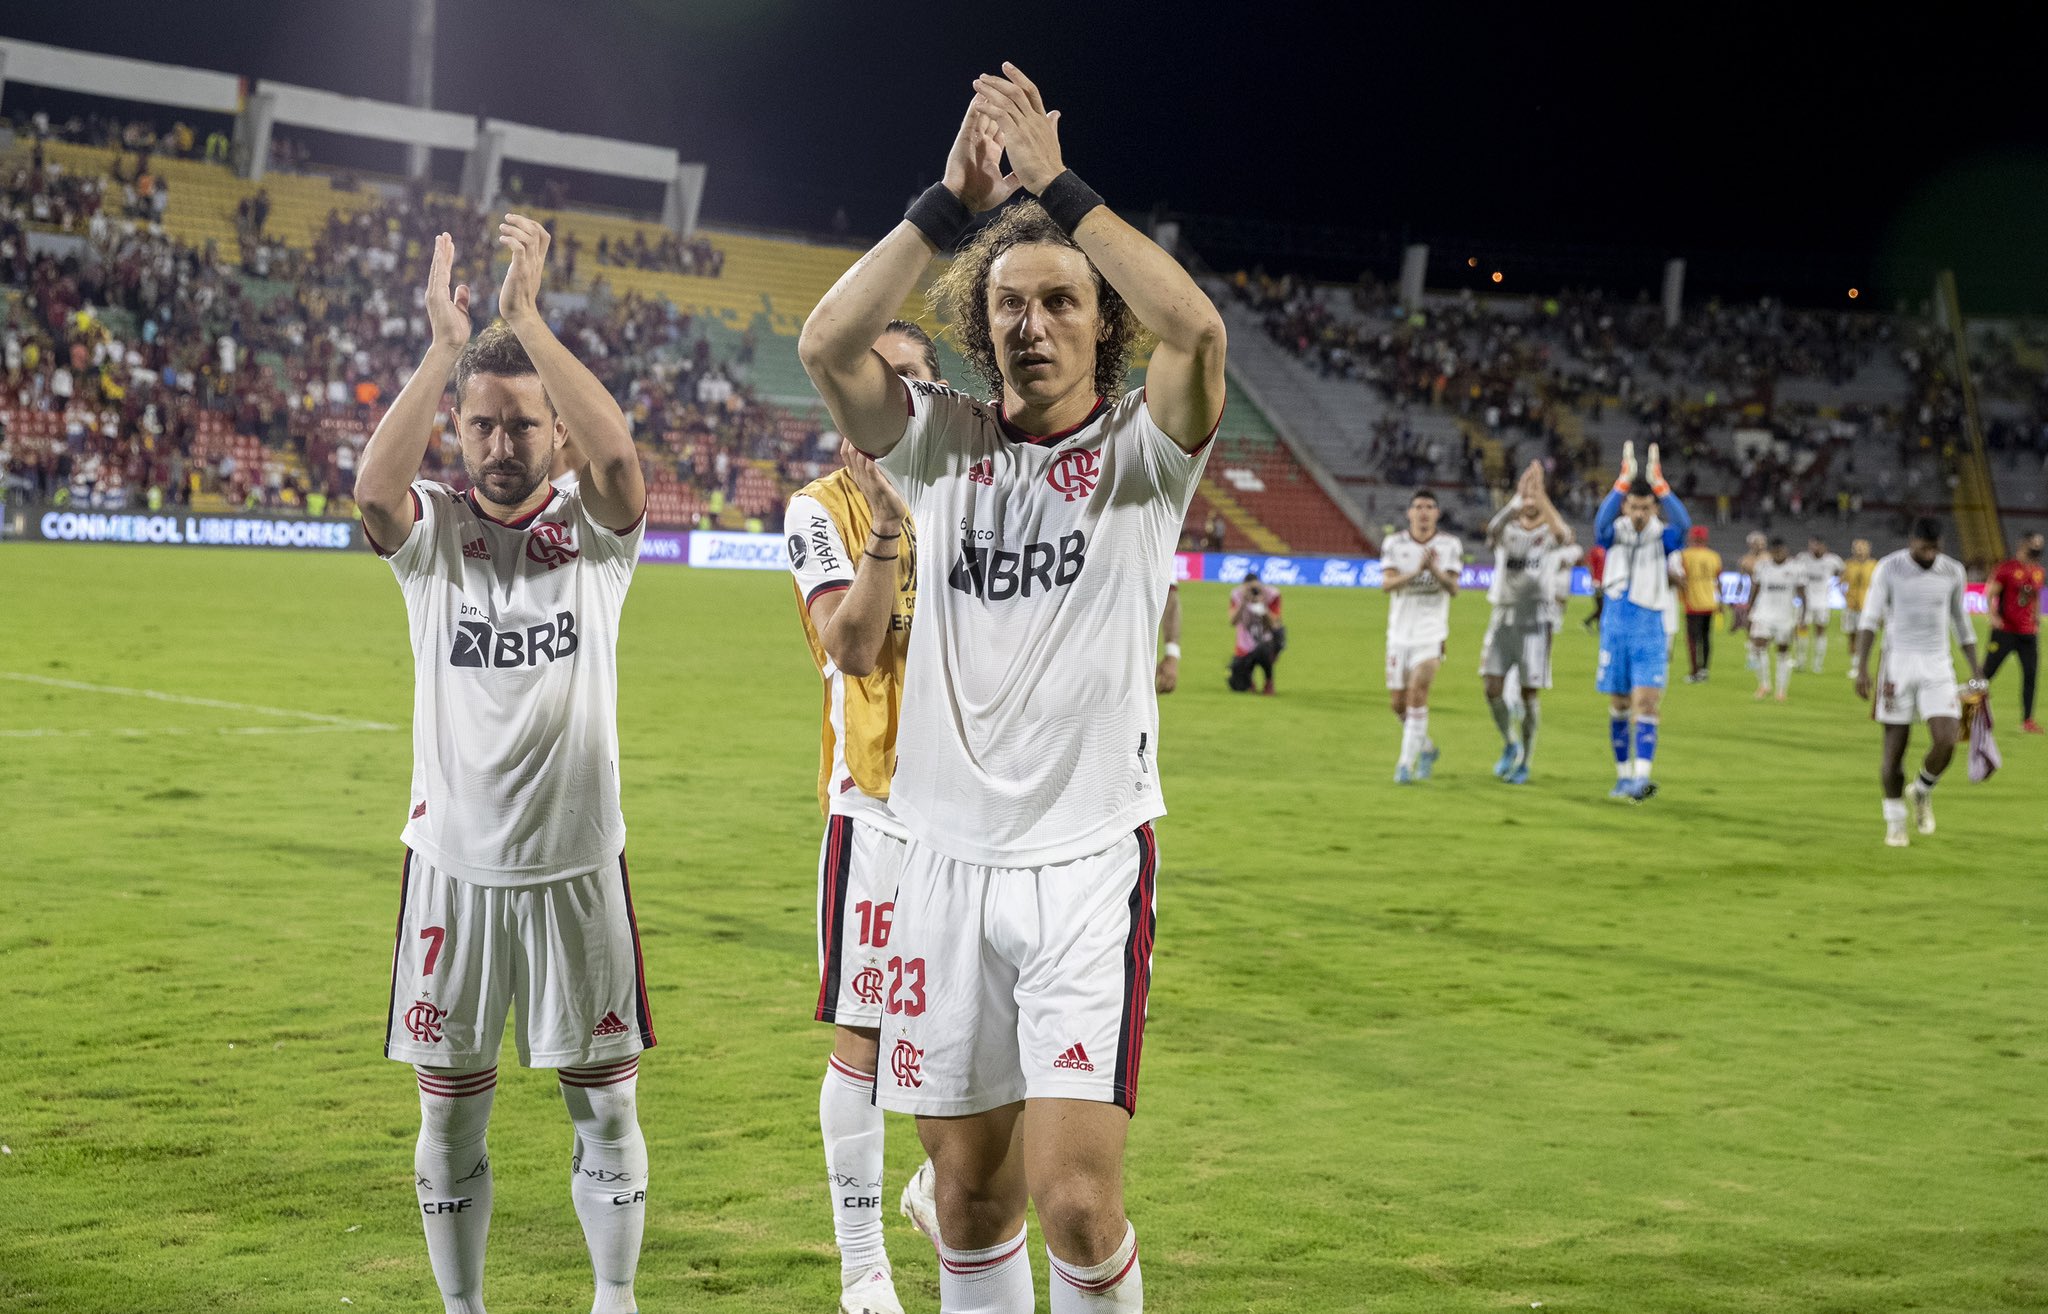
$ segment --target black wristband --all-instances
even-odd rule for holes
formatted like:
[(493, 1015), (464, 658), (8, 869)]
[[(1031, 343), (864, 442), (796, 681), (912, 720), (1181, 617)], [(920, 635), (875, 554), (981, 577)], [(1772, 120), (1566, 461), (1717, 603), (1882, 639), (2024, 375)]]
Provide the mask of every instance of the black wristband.
[(1089, 212), (1105, 203), (1102, 197), (1069, 168), (1060, 174), (1037, 196), (1040, 204), (1055, 224), (1070, 237)]
[(884, 540), (893, 540), (901, 538), (901, 532), (893, 534), (883, 534), (871, 528), (869, 532), (872, 537)]
[(942, 183), (934, 183), (914, 201), (904, 217), (943, 253), (951, 254), (974, 223), (974, 216), (967, 206)]
[(900, 553), (886, 556), (872, 552), (872, 549), (864, 549), (864, 555), (874, 559), (886, 561), (894, 561), (900, 559)]

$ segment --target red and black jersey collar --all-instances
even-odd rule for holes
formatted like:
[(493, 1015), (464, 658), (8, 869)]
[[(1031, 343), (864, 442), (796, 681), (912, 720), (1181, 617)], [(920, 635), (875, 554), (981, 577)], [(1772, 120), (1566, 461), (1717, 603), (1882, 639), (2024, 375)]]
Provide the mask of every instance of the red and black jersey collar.
[(1109, 408), (1108, 399), (1098, 395), (1092, 408), (1083, 420), (1067, 428), (1048, 435), (1033, 435), (1017, 427), (1006, 417), (1001, 400), (995, 403), (995, 411), (999, 427), (1004, 437), (1016, 443), (1041, 446), (1051, 446), (1096, 422)]
[(473, 489), (468, 489), (463, 495), (470, 508), (477, 516), (494, 524), (513, 529), (524, 529), (542, 514), (554, 505), (561, 495), (559, 489), (551, 489), (549, 498), (529, 512), (512, 520), (502, 520), (484, 510)]

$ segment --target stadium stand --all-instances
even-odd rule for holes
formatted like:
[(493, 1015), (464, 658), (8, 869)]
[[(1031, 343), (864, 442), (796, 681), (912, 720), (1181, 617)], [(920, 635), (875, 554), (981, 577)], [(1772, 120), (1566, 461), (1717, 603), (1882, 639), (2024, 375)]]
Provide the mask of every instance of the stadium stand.
[[(27, 494), (105, 507), (156, 499), (198, 507), (261, 506), (346, 512), (355, 456), (416, 357), (422, 326), (410, 309), (426, 243), (440, 228), (466, 235), (457, 276), (482, 285), (492, 252), (486, 217), (455, 197), (416, 194), (378, 180), (272, 173), (260, 185), (236, 178), (217, 162), (147, 154), (132, 135), (118, 145), (31, 140), (0, 160), (8, 212), (16, 226), (84, 238), (98, 258), (72, 266), (53, 253), (31, 260), (24, 239), (5, 272), (38, 313), (8, 307), (7, 340), (34, 363), (10, 368), (8, 477)], [(831, 465), (836, 443), (794, 351), (807, 311), (859, 253), (848, 248), (727, 232), (681, 244), (660, 228), (620, 215), (565, 209), (535, 211), (557, 234), (556, 281), (549, 307), (626, 406), (642, 438), (655, 524), (773, 528), (789, 491)], [(1231, 549), (1358, 552), (1366, 541), (1287, 450), (1256, 405), (1234, 390), (1191, 527), (1221, 513)], [(428, 453), (428, 476), (460, 480), (459, 461), (446, 434)], [(949, 378), (968, 380), (963, 362), (942, 345)], [(165, 199), (144, 209), (138, 192)]]
[[(1623, 440), (1660, 441), (1701, 517), (1732, 528), (1891, 537), (1914, 511), (1945, 511), (1964, 461), (1960, 393), (1940, 333), (1907, 317), (1707, 304), (1667, 330), (1659, 307), (1575, 294), (1552, 299), (1433, 296), (1411, 313), (1378, 283), (1331, 287), (1246, 273), (1209, 282), (1233, 332), (1230, 402), (1183, 540), (1237, 551), (1367, 553), (1415, 484), (1438, 487), (1455, 524), (1476, 525), (1530, 458), (1546, 462), (1566, 513), (1587, 522)], [(489, 221), (464, 201), (357, 174), (273, 171), (259, 183), (238, 178), (222, 163), (219, 134), (98, 119), (29, 129), (0, 160), (0, 262), (8, 377), (0, 474), (17, 493), (107, 507), (159, 500), (198, 507), (255, 506), (344, 514), (355, 454), (416, 359), (423, 325), (411, 308), (426, 241), (441, 228), (466, 236), (460, 276), (489, 287)], [(562, 206), (532, 209), (557, 235), (551, 312), (620, 397), (641, 436), (655, 524), (773, 528), (789, 490), (832, 464), (836, 441), (797, 358), (794, 339), (809, 309), (860, 253), (849, 247), (725, 230), (683, 239), (631, 215)], [(1997, 500), (2018, 524), (2048, 520), (2048, 340), (2024, 326), (1977, 325), (1972, 341)], [(447, 435), (429, 451), (428, 474), (460, 480), (459, 460)], [(942, 337), (942, 369), (957, 384), (976, 385)], [(303, 152), (278, 144), (278, 163), (304, 165)], [(926, 319), (916, 296), (901, 313)]]
[[(1966, 451), (1952, 362), (1938, 330), (1898, 315), (1799, 312), (1769, 303), (1737, 308), (1710, 304), (1666, 330), (1659, 306), (1614, 303), (1592, 294), (1548, 299), (1433, 296), (1411, 313), (1374, 282), (1339, 288), (1242, 273), (1210, 283), (1231, 327), (1238, 376), (1359, 501), (1372, 523), (1393, 519), (1408, 488), (1425, 482), (1451, 494), (1454, 516), (1469, 526), (1484, 517), (1528, 459), (1544, 460), (1567, 513), (1587, 522), (1624, 440), (1662, 442), (1686, 496), (1715, 523), (1793, 534), (1894, 536), (1917, 510), (1945, 513)], [(2048, 518), (2041, 473), (2048, 458), (2048, 396), (2040, 340), (2017, 325), (1980, 325), (1974, 331), (1987, 445), (1994, 452), (1998, 498), (2006, 517), (2023, 523)]]

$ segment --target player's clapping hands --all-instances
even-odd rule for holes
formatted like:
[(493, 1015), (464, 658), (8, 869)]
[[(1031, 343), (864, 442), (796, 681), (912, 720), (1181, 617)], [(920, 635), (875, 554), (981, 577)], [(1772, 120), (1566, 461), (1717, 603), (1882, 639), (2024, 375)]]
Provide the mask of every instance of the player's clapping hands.
[(1035, 195), (1041, 192), (1065, 170), (1057, 133), (1058, 111), (1047, 112), (1038, 88), (1014, 64), (1005, 61), (1002, 75), (980, 75), (975, 81), (974, 107), (992, 121), (1000, 147), (1008, 154), (1014, 178)]
[(546, 257), (551, 239), (545, 228), (534, 220), (509, 212), (500, 226), (499, 245), (507, 249), (511, 259), (500, 290), (499, 313), (511, 325), (538, 317), (538, 295), (542, 285)]
[(1646, 469), (1645, 473), (1656, 495), (1661, 498), (1669, 494), (1669, 486), (1663, 476), (1659, 446), (1655, 443), (1651, 443), (1648, 448)]
[(435, 238), (424, 299), (434, 346), (460, 350), (467, 342), (474, 330), (470, 315), (470, 288), (465, 284), (451, 287), (454, 252), (452, 237), (444, 231)]
[(1633, 482), (1637, 472), (1637, 466), (1633, 441), (1629, 440), (1624, 443), (1620, 472), (1614, 486), (1617, 491), (1625, 493)]
[(1018, 189), (1019, 182), (1015, 174), (1006, 174), (1002, 167), (1003, 147), (998, 138), (995, 121), (981, 109), (978, 96), (964, 118), (947, 158), (943, 183), (971, 212), (980, 213), (1002, 204)]

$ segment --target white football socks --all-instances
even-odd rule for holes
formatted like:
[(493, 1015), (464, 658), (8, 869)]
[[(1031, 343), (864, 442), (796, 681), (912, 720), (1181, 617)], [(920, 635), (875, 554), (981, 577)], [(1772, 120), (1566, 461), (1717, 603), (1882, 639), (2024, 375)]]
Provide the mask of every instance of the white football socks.
[(1789, 693), (1792, 675), (1797, 663), (1790, 652), (1781, 652), (1778, 656), (1778, 668), (1776, 682), (1776, 692), (1782, 698)]
[(1023, 1228), (1010, 1240), (982, 1250), (956, 1250), (938, 1241), (937, 1248), (940, 1261), (940, 1307), (943, 1314), (1035, 1314), (1035, 1294), (1026, 1243), (1027, 1228)]
[(1529, 697), (1525, 700), (1522, 717), (1522, 765), (1527, 766), (1533, 758), (1533, 748), (1540, 727), (1541, 715), (1540, 698)]
[(643, 1236), (648, 1168), (646, 1143), (637, 1119), (636, 1091), (638, 1055), (615, 1062), (560, 1070), (557, 1079), (575, 1131), (570, 1193), (590, 1252), (596, 1285), (593, 1314), (634, 1314), (633, 1284)]
[(1050, 1314), (1105, 1314), (1142, 1311), (1143, 1291), (1135, 1230), (1128, 1222), (1124, 1241), (1112, 1255), (1096, 1265), (1082, 1266), (1066, 1263), (1047, 1249), (1050, 1266)]
[(1408, 708), (1404, 718), (1399, 765), (1412, 768), (1416, 765), (1428, 742), (1428, 708)]
[(1758, 676), (1758, 689), (1760, 693), (1768, 692), (1772, 685), (1772, 655), (1769, 648), (1752, 649), (1751, 668)]
[(884, 1115), (873, 1099), (874, 1075), (861, 1073), (835, 1056), (830, 1059), (820, 1095), (819, 1118), (824, 1147), (835, 1237), (841, 1256), (842, 1286), (860, 1279), (876, 1269), (890, 1270), (883, 1234)]
[(1811, 670), (1817, 673), (1824, 669), (1828, 643), (1826, 631), (1822, 631), (1817, 633), (1813, 640), (1811, 666)]
[(415, 1155), (416, 1192), (434, 1276), (443, 1298), (445, 1314), (484, 1314), (482, 1278), (492, 1203), (492, 1178), (485, 1136), (493, 1103), (497, 1068), (477, 1070), (417, 1067), (422, 1119)]
[(1908, 814), (1906, 801), (1902, 798), (1884, 798), (1882, 802), (1882, 815), (1888, 825), (1905, 826)]

